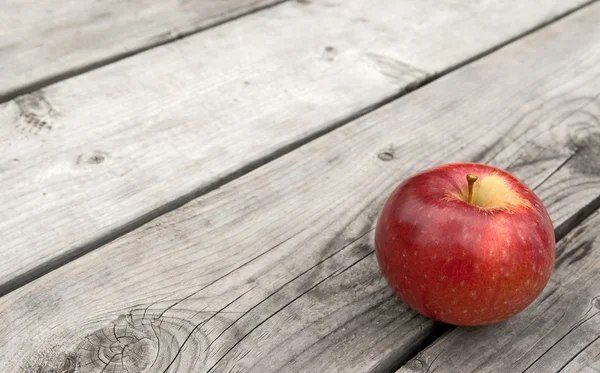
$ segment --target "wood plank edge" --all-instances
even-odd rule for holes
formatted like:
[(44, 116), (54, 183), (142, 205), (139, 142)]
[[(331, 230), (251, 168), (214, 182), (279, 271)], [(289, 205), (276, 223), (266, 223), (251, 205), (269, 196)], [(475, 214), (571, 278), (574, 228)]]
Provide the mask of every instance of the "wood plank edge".
[[(57, 83), (77, 76), (133, 56), (178, 40), (186, 38), (215, 27), (228, 23), (264, 10), (266, 10), (284, 3), (291, 0), (275, 0), (272, 2), (255, 8), (251, 7), (246, 11), (226, 17), (215, 22), (200, 26), (187, 31), (177, 32), (170, 31), (160, 35), (147, 44), (99, 60), (91, 63), (73, 67), (63, 72), (48, 76), (23, 85), (4, 93), (0, 93), (0, 104), (14, 99), (19, 96), (31, 93)], [(0, 284), (0, 297), (2, 294), (2, 287)]]
[[(162, 40), (157, 40), (153, 43), (143, 46), (82, 66), (71, 68), (70, 70), (41, 79), (12, 90), (7, 93), (0, 94), (0, 104), (14, 99), (17, 97), (42, 89), (58, 82), (72, 78), (121, 60), (187, 37), (261, 11), (280, 5), (289, 1), (300, 1), (298, 0), (276, 0), (272, 3), (268, 4), (250, 10), (189, 31), (178, 33), (169, 32), (167, 37)], [(582, 9), (594, 3), (599, 0), (591, 0), (554, 17), (540, 23), (527, 30), (481, 52), (461, 62), (439, 72), (432, 74), (421, 83), (417, 82), (408, 85), (401, 93), (406, 94), (422, 86), (492, 53), (521, 38), (525, 37)], [(388, 102), (392, 101), (397, 98), (390, 98)]]

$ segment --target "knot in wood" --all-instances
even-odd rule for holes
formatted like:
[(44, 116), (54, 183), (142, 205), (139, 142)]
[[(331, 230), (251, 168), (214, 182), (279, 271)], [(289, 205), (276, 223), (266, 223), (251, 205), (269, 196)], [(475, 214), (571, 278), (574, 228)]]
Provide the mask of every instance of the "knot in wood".
[(102, 371), (140, 373), (146, 370), (156, 357), (158, 350), (158, 336), (152, 332), (152, 323), (146, 323), (136, 322), (128, 316), (120, 316), (117, 320), (105, 327), (87, 336), (78, 349), (77, 360), (78, 372), (85, 373), (92, 373)]
[(394, 159), (394, 151), (390, 149), (391, 150), (386, 150), (381, 152), (378, 154), (378, 158), (383, 161), (390, 161)]
[(86, 336), (77, 349), (77, 373), (96, 373), (103, 372), (126, 373), (159, 372), (168, 371), (192, 371), (195, 366), (204, 362), (207, 347), (206, 342), (207, 338), (200, 329), (184, 318), (167, 317), (161, 314), (156, 315), (146, 309), (120, 316), (108, 325)]
[(423, 361), (419, 358), (414, 358), (410, 360), (406, 363), (406, 364), (401, 370), (401, 372), (405, 372), (418, 373), (424, 372), (428, 370), (428, 365)]

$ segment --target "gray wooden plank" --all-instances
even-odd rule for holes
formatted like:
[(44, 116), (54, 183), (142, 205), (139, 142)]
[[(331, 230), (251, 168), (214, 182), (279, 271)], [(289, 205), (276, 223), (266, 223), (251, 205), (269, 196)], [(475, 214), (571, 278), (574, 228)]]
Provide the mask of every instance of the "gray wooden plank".
[[(521, 315), (504, 323), (482, 328), (459, 328), (449, 333), (409, 362), (399, 372), (423, 372), (427, 371), (448, 372), (521, 372), (541, 354), (545, 353), (544, 346), (559, 337), (564, 328), (571, 325), (566, 315), (577, 317), (581, 303), (589, 304), (587, 288), (583, 286), (580, 294), (561, 295), (562, 289), (550, 299), (557, 304), (549, 304), (548, 294), (557, 291), (556, 282), (564, 276), (561, 272), (570, 270), (561, 268), (563, 259), (557, 257), (557, 266), (551, 283), (537, 301)], [(516, 156), (519, 147), (532, 146), (539, 157), (551, 159), (559, 154), (564, 160), (552, 174), (553, 182), (544, 182), (535, 191), (549, 195), (549, 211), (552, 216), (567, 217), (553, 209), (555, 205), (572, 203), (583, 195), (586, 200), (596, 198), (600, 193), (600, 188), (595, 182), (589, 183), (583, 178), (576, 181), (575, 174), (598, 175), (600, 160), (599, 146), (600, 142), (600, 92), (589, 85), (585, 88), (577, 86), (571, 88), (578, 93), (566, 101), (559, 93), (522, 118), (521, 122), (549, 121), (554, 127), (553, 131), (537, 134), (534, 141), (519, 139), (512, 144), (496, 145), (504, 148), (503, 154), (496, 155), (494, 149), (486, 154), (485, 160), (500, 159), (510, 164), (513, 169), (527, 167), (528, 159)], [(581, 32), (599, 32), (589, 19), (600, 14), (597, 6), (592, 6), (587, 12), (572, 17), (578, 28), (556, 31), (565, 33), (561, 38), (575, 40)], [(572, 349), (566, 349), (564, 354), (554, 350), (550, 353), (556, 360), (543, 368), (532, 364), (533, 371), (547, 372), (560, 370), (561, 362), (569, 360)], [(578, 71), (586, 65), (575, 62), (595, 58), (587, 53), (573, 59), (572, 69)], [(552, 153), (553, 146), (548, 146), (557, 138), (563, 138), (565, 145), (562, 151)], [(558, 248), (557, 253), (566, 250), (564, 245), (572, 245), (568, 239)], [(589, 335), (598, 336), (598, 329)], [(576, 305), (572, 310), (568, 302)], [(591, 370), (582, 366), (581, 371)], [(586, 262), (596, 260), (587, 257)], [(556, 317), (560, 308), (560, 320)], [(595, 76), (599, 72), (589, 72)], [(595, 230), (587, 223), (591, 231)]]
[(504, 322), (491, 326), (476, 328), (459, 328), (449, 333), (411, 360), (399, 371), (404, 373), (433, 371), (440, 372), (525, 372), (536, 373), (559, 372), (600, 372), (600, 294), (599, 269), (600, 253), (600, 213), (597, 209), (594, 214), (558, 243), (555, 271), (548, 285), (538, 299), (523, 312)]
[[(600, 5), (589, 11), (570, 17), (447, 76), (322, 137), (62, 267), (0, 299), (0, 370), (4, 372), (27, 372), (65, 370), (78, 365), (81, 372), (140, 370), (176, 372), (197, 371), (347, 371), (360, 372), (389, 370), (412, 353), (435, 327), (433, 322), (416, 314), (395, 298), (378, 271), (372, 252), (372, 228), (377, 215), (388, 193), (406, 176), (437, 163), (468, 160), (483, 161), (506, 168), (536, 189), (550, 211), (556, 227), (594, 200), (581, 185), (599, 190), (600, 174), (581, 171), (595, 165), (599, 127), (582, 116), (591, 108), (568, 104), (580, 97), (593, 97), (597, 92), (600, 69), (598, 41), (583, 36), (595, 33)], [(566, 180), (573, 193), (572, 201), (554, 199), (556, 180)], [(580, 160), (567, 151), (576, 139), (593, 139), (577, 142)], [(548, 59), (548, 50), (561, 51)]]
[(563, 2), (545, 0), (534, 5), (515, 0), (506, 2), (475, 2), (460, 6), (458, 1), (387, 0), (375, 6), (368, 0), (334, 3), (328, 0), (289, 2), (59, 83), (0, 105), (0, 175), (2, 179), (0, 230), (3, 240), (0, 265), (0, 295), (91, 250), (169, 210), (248, 171), (340, 125), (356, 115), (398, 95), (409, 86), (444, 71), (501, 42), (582, 3), (578, 0)]
[(50, 0), (2, 0), (0, 4), (0, 94), (0, 102), (36, 87), (48, 84), (181, 37), (267, 6), (281, 2), (281, 0), (224, 0), (218, 1), (168, 0), (164, 1), (142, 0), (131, 1), (113, 0), (96, 1), (88, 0), (54, 1)]

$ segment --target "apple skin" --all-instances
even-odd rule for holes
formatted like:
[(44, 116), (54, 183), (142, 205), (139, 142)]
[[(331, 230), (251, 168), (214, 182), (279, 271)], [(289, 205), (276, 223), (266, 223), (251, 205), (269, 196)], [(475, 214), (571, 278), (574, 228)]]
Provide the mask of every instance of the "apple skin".
[[(555, 238), (551, 219), (539, 198), (521, 181), (501, 169), (477, 163), (452, 163), (431, 168), (408, 178), (395, 188), (383, 206), (376, 225), (375, 240), (375, 252), (380, 269), (387, 282), (399, 298), (420, 314), (435, 320), (462, 326), (486, 325), (504, 320), (522, 311), (540, 294), (551, 276), (555, 257)], [(487, 198), (485, 206), (477, 206), (458, 196), (464, 196), (468, 187), (466, 175), (470, 173), (476, 175), (475, 192)]]

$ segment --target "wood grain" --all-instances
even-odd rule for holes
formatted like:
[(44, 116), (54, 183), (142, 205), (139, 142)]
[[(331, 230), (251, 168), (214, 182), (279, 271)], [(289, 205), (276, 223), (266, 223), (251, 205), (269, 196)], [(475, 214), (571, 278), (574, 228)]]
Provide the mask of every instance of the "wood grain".
[(418, 355), (399, 371), (403, 373), (432, 371), (441, 372), (527, 372), (531, 373), (562, 372), (600, 372), (600, 283), (597, 279), (600, 275), (600, 229), (600, 211), (596, 212), (568, 235), (558, 244), (555, 270), (550, 282), (538, 299), (523, 312), (504, 322), (491, 326), (476, 328), (458, 328), (441, 338), (433, 345)]
[(400, 94), (408, 87), (444, 71), (581, 3), (577, 1), (544, 0), (533, 5), (522, 1), (494, 2), (470, 2), (467, 8), (458, 1), (386, 0), (374, 6), (372, 1), (335, 2), (320, 0), (286, 3), (104, 67), (0, 105), (0, 175), (2, 179), (0, 233), (3, 239), (0, 266), (0, 295), (7, 292), (139, 226), (157, 216), (219, 186), (344, 123), (351, 118)]
[[(437, 324), (416, 314), (395, 298), (380, 275), (372, 253), (372, 232), (375, 219), (388, 193), (407, 175), (441, 162), (483, 160), (511, 171), (536, 190), (551, 212), (556, 227), (593, 200), (582, 184), (599, 191), (600, 175), (585, 171), (597, 164), (596, 142), (579, 142), (579, 159), (569, 154), (569, 145), (579, 137), (597, 140), (600, 127), (582, 115), (592, 107), (568, 104), (580, 98), (596, 95), (600, 73), (598, 41), (582, 36), (597, 33), (599, 5), (589, 11), (570, 17), (322, 137), (226, 185), (1, 298), (0, 309), (0, 372), (30, 372), (77, 369), (87, 372), (164, 371), (168, 372), (389, 371), (417, 350)], [(568, 203), (554, 198), (553, 184), (566, 179), (574, 194)], [(550, 49), (560, 51), (551, 60), (546, 56)]]
[(0, 103), (25, 91), (63, 79), (173, 40), (270, 5), (278, 3), (282, 0), (222, 0), (218, 1), (186, 0), (169, 0), (163, 1), (141, 0), (132, 1), (110, 0), (97, 1), (85, 0), (54, 1), (50, 0), (2, 0), (0, 4), (0, 67)]

